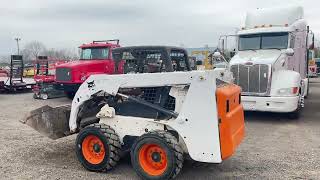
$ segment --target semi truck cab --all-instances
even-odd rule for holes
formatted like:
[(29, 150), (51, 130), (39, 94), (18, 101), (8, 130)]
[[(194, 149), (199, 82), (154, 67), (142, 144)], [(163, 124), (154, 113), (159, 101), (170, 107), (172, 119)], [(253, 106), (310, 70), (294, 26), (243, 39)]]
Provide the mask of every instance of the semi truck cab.
[(237, 52), (234, 57), (230, 60), (230, 71), (233, 72), (234, 82), (242, 88), (242, 102), (245, 110), (250, 111), (263, 111), (289, 113), (295, 116), (298, 115), (299, 109), (304, 106), (304, 98), (307, 94), (308, 90), (308, 76), (307, 78), (308, 66), (307, 53), (309, 44), (308, 40), (309, 32), (306, 21), (303, 18), (303, 9), (300, 7), (260, 9), (247, 13), (244, 25), (237, 33)]
[(80, 86), (90, 75), (95, 74), (115, 74), (115, 63), (113, 60), (111, 50), (114, 48), (120, 47), (119, 40), (107, 40), (105, 41), (94, 41), (88, 44), (84, 44), (79, 47), (81, 51), (80, 55), (80, 59), (77, 61), (73, 61), (56, 66), (56, 89), (62, 90), (66, 93), (68, 97), (72, 98)]

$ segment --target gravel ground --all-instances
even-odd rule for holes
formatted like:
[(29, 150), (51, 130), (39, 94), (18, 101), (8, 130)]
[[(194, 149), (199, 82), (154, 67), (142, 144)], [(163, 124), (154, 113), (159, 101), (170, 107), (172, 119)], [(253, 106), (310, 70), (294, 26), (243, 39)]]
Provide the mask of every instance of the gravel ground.
[[(191, 162), (186, 162), (180, 174), (177, 179), (296, 179), (320, 179), (320, 112), (318, 108), (320, 107), (320, 79), (313, 79), (311, 85), (311, 94), (307, 100), (300, 119), (296, 120), (289, 120), (286, 116), (281, 114), (261, 113), (246, 113), (246, 137), (234, 156), (220, 164), (207, 164)], [(128, 159), (123, 159), (115, 170), (108, 173), (99, 173), (89, 172), (84, 169), (77, 160), (75, 155), (74, 148), (75, 135), (54, 141), (42, 136), (31, 128), (18, 122), (29, 111), (46, 104), (55, 105), (70, 103), (68, 99), (62, 98), (44, 101), (38, 100), (34, 100), (31, 93), (11, 95), (5, 94), (0, 94), (0, 179), (139, 179), (132, 169)]]

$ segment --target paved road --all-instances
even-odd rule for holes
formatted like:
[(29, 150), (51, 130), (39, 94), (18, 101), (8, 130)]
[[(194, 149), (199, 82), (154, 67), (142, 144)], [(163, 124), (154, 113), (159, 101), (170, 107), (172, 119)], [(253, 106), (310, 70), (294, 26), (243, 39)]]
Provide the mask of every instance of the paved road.
[[(313, 79), (311, 85), (311, 93), (307, 101), (300, 119), (294, 120), (287, 119), (286, 115), (265, 113), (246, 113), (246, 137), (235, 155), (221, 164), (206, 164), (190, 162), (186, 162), (181, 173), (177, 179), (291, 179), (320, 179), (320, 90), (320, 79)], [(0, 95), (0, 179), (139, 179), (131, 168), (129, 159), (122, 160), (116, 169), (108, 173), (96, 173), (86, 171), (77, 161), (74, 151), (74, 144), (75, 136), (71, 136), (66, 138), (54, 141), (46, 138), (40, 135), (30, 128), (17, 122), (23, 117), (25, 113), (44, 104), (57, 105), (71, 102), (64, 98), (57, 99), (46, 101), (33, 100), (30, 93), (25, 94), (9, 95)]]

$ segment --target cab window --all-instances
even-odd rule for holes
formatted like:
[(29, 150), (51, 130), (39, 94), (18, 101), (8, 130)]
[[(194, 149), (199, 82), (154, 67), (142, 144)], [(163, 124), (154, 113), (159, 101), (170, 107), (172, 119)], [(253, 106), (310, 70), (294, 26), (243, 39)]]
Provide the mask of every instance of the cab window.
[(172, 63), (173, 70), (176, 71), (185, 71), (189, 70), (187, 68), (187, 64), (188, 58), (184, 52), (172, 50), (170, 54), (171, 59)]
[(86, 49), (82, 49), (80, 59), (83, 60), (93, 60), (108, 59), (109, 57), (109, 48), (84, 48)]

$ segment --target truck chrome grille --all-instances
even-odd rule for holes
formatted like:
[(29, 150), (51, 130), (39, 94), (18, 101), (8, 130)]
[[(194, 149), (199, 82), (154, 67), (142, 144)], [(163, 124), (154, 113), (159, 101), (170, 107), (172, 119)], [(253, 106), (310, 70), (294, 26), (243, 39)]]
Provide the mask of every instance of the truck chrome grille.
[(231, 66), (231, 70), (235, 79), (235, 83), (241, 87), (242, 89), (242, 94), (247, 95), (267, 95), (268, 93), (269, 88), (268, 87), (271, 73), (271, 66), (263, 64), (258, 64), (247, 66), (248, 65), (238, 64), (237, 65), (233, 65)]
[(71, 72), (70, 68), (57, 68), (56, 71), (56, 80), (59, 81), (71, 81)]

